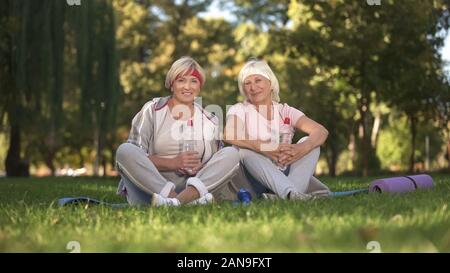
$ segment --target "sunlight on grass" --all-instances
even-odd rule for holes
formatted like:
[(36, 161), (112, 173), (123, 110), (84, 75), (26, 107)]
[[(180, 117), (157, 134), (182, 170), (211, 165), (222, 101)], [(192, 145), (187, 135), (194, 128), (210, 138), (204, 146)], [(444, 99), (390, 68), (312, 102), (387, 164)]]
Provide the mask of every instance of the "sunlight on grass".
[[(124, 202), (115, 193), (117, 179), (99, 179), (83, 178), (75, 179), (59, 178), (37, 179), (0, 179), (0, 189), (4, 194), (0, 198), (0, 252), (69, 252), (66, 246), (69, 241), (79, 241), (82, 252), (368, 252), (366, 246), (369, 241), (379, 241), (383, 252), (450, 252), (450, 213), (447, 205), (450, 195), (450, 179), (437, 176), (435, 189), (402, 195), (374, 194), (332, 199), (317, 200), (312, 202), (290, 202), (286, 201), (268, 202), (257, 200), (247, 207), (234, 207), (229, 201), (201, 207), (164, 208), (150, 208), (146, 207), (117, 209), (101, 206), (80, 206), (58, 207), (54, 201), (64, 196), (88, 196), (113, 202)], [(370, 181), (351, 178), (324, 178), (333, 190), (337, 190), (365, 187)]]

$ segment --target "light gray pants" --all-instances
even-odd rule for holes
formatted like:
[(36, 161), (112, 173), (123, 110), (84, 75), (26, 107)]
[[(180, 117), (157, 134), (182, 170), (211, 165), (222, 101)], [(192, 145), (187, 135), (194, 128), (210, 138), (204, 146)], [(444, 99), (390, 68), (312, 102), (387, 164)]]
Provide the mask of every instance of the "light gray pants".
[[(234, 187), (245, 187), (249, 189), (252, 195), (257, 196), (261, 193), (262, 189), (270, 190), (284, 200), (291, 191), (295, 191), (303, 193), (309, 193), (321, 190), (329, 190), (327, 186), (320, 182), (317, 178), (313, 177), (314, 172), (320, 155), (320, 148), (318, 147), (290, 165), (290, 170), (287, 176), (273, 163), (271, 159), (263, 155), (248, 149), (239, 149), (241, 163), (241, 167), (238, 174), (233, 180)], [(304, 137), (297, 142), (299, 143), (305, 141), (308, 137)]]
[[(116, 162), (118, 170), (121, 176), (121, 182), (125, 186), (126, 190), (127, 201), (132, 205), (139, 205), (150, 204), (152, 193), (160, 193), (170, 181), (175, 184), (177, 193), (181, 191), (185, 188), (188, 177), (184, 176), (179, 176), (174, 172), (160, 172), (150, 160), (142, 149), (130, 143), (122, 143), (116, 151)], [(227, 184), (236, 173), (239, 168), (239, 154), (236, 148), (232, 147), (227, 147), (216, 152), (200, 171), (195, 176), (201, 181), (201, 185), (194, 185), (199, 192), (211, 192), (217, 199), (231, 199), (223, 196), (224, 189), (228, 186)]]

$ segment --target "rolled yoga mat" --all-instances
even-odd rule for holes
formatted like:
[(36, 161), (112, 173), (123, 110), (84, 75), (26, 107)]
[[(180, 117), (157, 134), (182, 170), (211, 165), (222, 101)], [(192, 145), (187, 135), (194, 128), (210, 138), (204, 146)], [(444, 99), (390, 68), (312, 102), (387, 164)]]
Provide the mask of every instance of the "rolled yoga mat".
[(432, 178), (428, 175), (424, 174), (415, 175), (399, 177), (387, 178), (375, 180), (370, 184), (369, 191), (372, 192), (383, 192), (402, 193), (414, 191), (418, 189), (430, 188), (433, 187), (433, 182)]

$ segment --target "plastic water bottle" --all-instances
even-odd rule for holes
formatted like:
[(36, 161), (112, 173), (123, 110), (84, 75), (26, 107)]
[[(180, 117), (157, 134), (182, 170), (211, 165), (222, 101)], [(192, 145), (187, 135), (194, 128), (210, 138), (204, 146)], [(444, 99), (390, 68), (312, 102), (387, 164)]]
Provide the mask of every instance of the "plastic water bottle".
[[(195, 144), (194, 133), (193, 120), (191, 119), (190, 118), (187, 122), (187, 126), (185, 126), (183, 133), (183, 152), (191, 151), (195, 151)], [(187, 171), (191, 172), (193, 170), (191, 169), (187, 169)]]
[[(283, 122), (283, 124), (280, 128), (280, 134), (279, 143), (282, 144), (291, 144), (294, 133), (293, 129), (291, 125), (290, 118), (288, 117), (286, 117)], [(287, 167), (288, 166), (280, 166), (279, 168), (281, 171), (285, 171)]]
[(243, 188), (241, 188), (237, 194), (239, 201), (244, 205), (249, 205), (251, 202), (252, 198), (250, 193), (247, 189)]

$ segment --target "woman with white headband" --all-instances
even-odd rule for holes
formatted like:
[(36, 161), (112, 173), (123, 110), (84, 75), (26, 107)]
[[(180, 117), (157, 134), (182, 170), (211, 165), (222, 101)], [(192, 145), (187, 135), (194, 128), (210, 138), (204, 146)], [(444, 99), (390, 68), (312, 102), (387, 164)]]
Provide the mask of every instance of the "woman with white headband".
[[(233, 105), (227, 112), (227, 122), (225, 132), (225, 141), (239, 148), (241, 163), (241, 174), (235, 178), (240, 179), (236, 184), (252, 185), (250, 192), (255, 195), (270, 199), (277, 198), (296, 200), (307, 200), (317, 196), (328, 196), (330, 192), (327, 186), (323, 184), (313, 176), (320, 153), (320, 147), (327, 139), (328, 131), (321, 125), (308, 117), (299, 110), (279, 101), (279, 82), (269, 66), (264, 60), (249, 60), (240, 71), (238, 78), (238, 84), (240, 92), (246, 99), (244, 102)], [(280, 144), (279, 137), (281, 128), (301, 131), (309, 135), (294, 144)]]
[(126, 196), (128, 203), (132, 205), (177, 206), (184, 204), (207, 204), (212, 202), (215, 196), (223, 197), (223, 190), (239, 167), (239, 155), (237, 150), (232, 147), (222, 148), (220, 139), (218, 118), (212, 114), (204, 110), (201, 105), (194, 102), (205, 82), (205, 74), (203, 69), (196, 61), (189, 57), (183, 57), (173, 63), (166, 76), (165, 87), (171, 90), (171, 96), (155, 98), (145, 104), (139, 113), (133, 118), (131, 130), (127, 142), (120, 145), (116, 152), (116, 165), (121, 177), (119, 185), (118, 194)]

